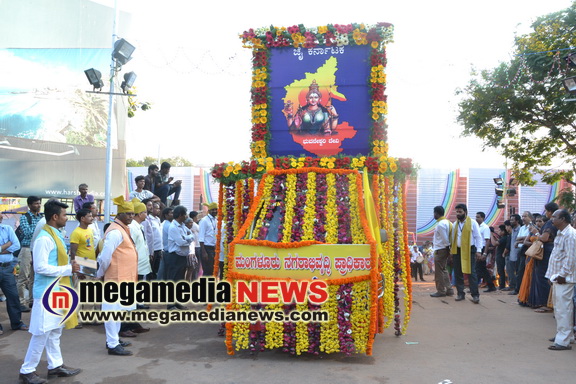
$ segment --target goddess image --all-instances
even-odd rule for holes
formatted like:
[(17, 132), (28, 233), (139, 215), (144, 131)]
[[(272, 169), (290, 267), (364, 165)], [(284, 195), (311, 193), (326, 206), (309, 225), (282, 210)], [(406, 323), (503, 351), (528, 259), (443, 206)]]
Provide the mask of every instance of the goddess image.
[(306, 100), (307, 104), (303, 106), (299, 106), (298, 110), (294, 114), (292, 101), (288, 101), (284, 106), (283, 112), (285, 116), (290, 132), (303, 135), (330, 135), (334, 134), (338, 125), (338, 115), (334, 106), (330, 105), (325, 106), (321, 105), (322, 95), (316, 80), (313, 80), (306, 95)]

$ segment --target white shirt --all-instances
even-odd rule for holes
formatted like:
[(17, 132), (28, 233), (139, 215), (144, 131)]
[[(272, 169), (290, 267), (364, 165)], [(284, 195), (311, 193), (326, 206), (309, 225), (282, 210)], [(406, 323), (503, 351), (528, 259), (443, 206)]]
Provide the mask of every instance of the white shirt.
[[(523, 225), (520, 229), (518, 233), (517, 238), (520, 237), (526, 237), (530, 236), (529, 225)], [(523, 242), (521, 242), (515, 247), (520, 248), (523, 246)]]
[(162, 223), (158, 217), (152, 215), (148, 215), (147, 219), (151, 224), (153, 239), (153, 246), (152, 251), (163, 250), (162, 227)]
[(152, 221), (148, 219), (152, 216), (148, 215), (145, 220), (141, 223), (141, 225), (144, 231), (145, 240), (147, 245), (147, 248), (149, 252), (149, 255), (153, 255), (154, 251), (154, 234), (152, 226)]
[(199, 226), (200, 230), (199, 231), (199, 242), (203, 242), (205, 246), (216, 246), (216, 237), (217, 219), (209, 214), (201, 220)]
[(149, 254), (148, 246), (144, 237), (142, 225), (135, 220), (133, 220), (128, 226), (130, 229), (130, 234), (133, 241), (138, 254), (138, 275), (146, 275), (151, 272), (149, 257), (150, 253)]
[(199, 225), (195, 222), (194, 221), (192, 228), (192, 232), (195, 238), (194, 245), (197, 249), (198, 248), (200, 247), (199, 234), (200, 229)]
[[(485, 243), (480, 232), (479, 225), (475, 220), (471, 219), (471, 234), (470, 245), (476, 247), (476, 252), (481, 252), (482, 248), (483, 248)], [(457, 247), (461, 247), (461, 235), (465, 221), (463, 222), (456, 220), (453, 224), (453, 230), (457, 230)]]
[(433, 250), (435, 251), (446, 248), (450, 246), (450, 223), (447, 219), (443, 219), (437, 224), (434, 230), (433, 245)]
[(168, 230), (168, 251), (171, 253), (175, 253), (181, 256), (187, 257), (190, 253), (190, 244), (194, 242), (194, 237), (192, 233), (184, 224), (185, 223), (180, 224), (175, 220), (173, 220)]
[(131, 200), (135, 197), (139, 199), (141, 201), (146, 199), (150, 199), (154, 197), (154, 194), (150, 191), (144, 189), (140, 192), (135, 191), (137, 190), (132, 191), (129, 195), (129, 200)]
[(103, 277), (111, 263), (113, 253), (123, 241), (123, 236), (119, 229), (111, 229), (106, 235), (102, 252), (98, 255), (99, 268), (97, 272), (97, 277)]
[(55, 266), (48, 263), (49, 254), (56, 246), (52, 237), (46, 236), (42, 236), (41, 238), (34, 242), (34, 248), (32, 248), (34, 272), (37, 274), (54, 277), (59, 276), (72, 276), (72, 267), (70, 264), (62, 266)]
[(97, 223), (98, 222), (94, 222), (87, 227), (91, 229), (92, 229), (94, 240), (94, 244), (96, 244), (97, 245), (102, 237), (100, 229)]

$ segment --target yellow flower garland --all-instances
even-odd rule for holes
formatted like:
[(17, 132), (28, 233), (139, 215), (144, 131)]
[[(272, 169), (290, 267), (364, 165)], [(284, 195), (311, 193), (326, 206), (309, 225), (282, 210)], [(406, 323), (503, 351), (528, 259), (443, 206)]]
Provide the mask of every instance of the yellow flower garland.
[(366, 349), (369, 337), (370, 325), (370, 280), (363, 281), (354, 283), (352, 289), (352, 309), (351, 314), (352, 332), (356, 353), (366, 353)]
[[(273, 349), (278, 348), (283, 346), (284, 327), (283, 323), (270, 321), (271, 322), (266, 323), (266, 332), (265, 337), (266, 343), (265, 347), (268, 349)], [(266, 306), (266, 310), (273, 311), (282, 310), (283, 306), (282, 302), (277, 304), (271, 304)]]
[[(303, 352), (305, 352), (308, 350), (309, 346), (308, 323), (306, 322), (300, 321), (296, 323), (296, 354), (299, 355)], [(309, 305), (306, 303), (296, 305), (296, 310), (301, 313), (308, 310), (308, 306)]]
[(285, 208), (283, 235), (282, 242), (287, 243), (291, 242), (292, 231), (294, 214), (294, 209), (296, 202), (296, 187), (297, 175), (292, 173), (287, 175), (286, 185)]
[(316, 173), (310, 172), (308, 175), (307, 183), (306, 202), (305, 210), (303, 220), (303, 234), (302, 239), (303, 241), (310, 240), (314, 240), (314, 221), (316, 214), (315, 205), (316, 207)]
[(328, 312), (329, 320), (321, 323), (320, 344), (320, 351), (328, 353), (340, 352), (339, 337), (339, 332), (337, 316), (338, 316), (338, 305), (336, 296), (339, 288), (339, 285), (329, 285), (328, 288), (329, 294), (328, 299), (321, 307), (322, 310)]
[(338, 222), (336, 202), (336, 182), (335, 175), (331, 173), (326, 174), (327, 190), (326, 217), (326, 235), (325, 242), (328, 244), (338, 244)]
[[(272, 175), (267, 175), (264, 180), (264, 188), (261, 200), (260, 201), (260, 206), (265, 206), (269, 202), (271, 194), (272, 186), (274, 178)], [(254, 230), (252, 234), (253, 239), (257, 238), (261, 228), (263, 224), (264, 216), (265, 215), (261, 215), (254, 226)]]
[(383, 271), (385, 278), (384, 304), (385, 328), (389, 327), (392, 323), (394, 319), (394, 311), (395, 307), (394, 300), (394, 234), (395, 229), (393, 222), (394, 215), (393, 208), (393, 177), (381, 175), (383, 190), (381, 204), (383, 216), (385, 218), (384, 225), (388, 235), (388, 241), (385, 245), (385, 257), (382, 259)]
[[(401, 333), (405, 334), (406, 329), (410, 316), (410, 309), (411, 299), (409, 291), (409, 287), (408, 276), (410, 275), (410, 271), (406, 267), (406, 263), (404, 262), (406, 255), (405, 249), (406, 247), (404, 235), (398, 236), (399, 241), (400, 259), (399, 263), (402, 270), (401, 277), (404, 289), (403, 299), (404, 303), (404, 318)], [(401, 188), (397, 193), (398, 198), (397, 205), (396, 203), (397, 208), (395, 215), (398, 221), (398, 228), (401, 234), (403, 233), (404, 223), (404, 219), (402, 206), (404, 197)]]
[(351, 221), (350, 225), (353, 244), (366, 244), (367, 240), (359, 215), (359, 206), (358, 202), (359, 196), (357, 186), (357, 175), (352, 173), (348, 174), (349, 184), (350, 207)]

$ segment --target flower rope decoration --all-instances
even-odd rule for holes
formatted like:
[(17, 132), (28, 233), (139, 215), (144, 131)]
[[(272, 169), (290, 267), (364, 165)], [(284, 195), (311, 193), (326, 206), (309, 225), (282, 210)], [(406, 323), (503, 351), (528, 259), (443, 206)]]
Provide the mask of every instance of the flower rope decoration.
[[(296, 354), (296, 324), (293, 322), (283, 322), (284, 329), (283, 346), (283, 351), (292, 354)], [(284, 304), (284, 309), (285, 315), (289, 313), (295, 308), (295, 304)]]
[[(321, 323), (315, 322), (309, 322), (307, 325), (309, 345), (308, 349), (308, 353), (315, 355), (319, 355), (320, 351), (321, 329)], [(317, 311), (321, 308), (319, 305), (308, 303), (308, 311)]]
[(339, 286), (338, 292), (336, 298), (338, 302), (338, 323), (340, 351), (349, 357), (355, 350), (354, 345), (351, 316), (352, 306), (352, 302), (353, 300), (351, 295), (352, 291), (352, 284), (348, 283)]
[(366, 353), (367, 346), (370, 335), (370, 281), (361, 281), (353, 284), (352, 291), (352, 306), (351, 313), (352, 335), (353, 335), (355, 348), (357, 353)]
[(316, 172), (311, 172), (307, 174), (307, 180), (305, 201), (306, 201), (304, 212), (302, 228), (302, 240), (315, 240), (314, 232), (314, 228), (316, 212), (316, 199), (317, 195), (316, 190)]
[[(268, 201), (269, 201), (271, 197), (272, 187), (274, 179), (274, 176), (270, 175), (266, 175), (264, 182), (259, 185), (259, 191), (260, 195), (257, 199), (259, 202), (259, 208), (266, 205)], [(259, 234), (264, 222), (264, 215), (261, 215), (258, 219), (254, 227), (253, 237), (257, 237), (257, 234)], [(248, 217), (246, 221), (250, 221), (250, 217)]]
[[(298, 321), (296, 324), (296, 331), (295, 329), (296, 338), (295, 353), (298, 355), (302, 354), (302, 352), (307, 352), (310, 346), (310, 343), (308, 331), (308, 322)], [(296, 304), (296, 310), (301, 313), (308, 310), (308, 303), (303, 303), (299, 304)]]
[(326, 224), (325, 226), (326, 230), (326, 236), (325, 241), (329, 244), (338, 244), (338, 221), (336, 199), (337, 199), (336, 192), (336, 178), (333, 173), (326, 174), (327, 189)]
[(362, 226), (358, 213), (360, 208), (358, 204), (359, 196), (357, 187), (356, 180), (357, 175), (351, 173), (347, 175), (348, 179), (349, 191), (349, 210), (351, 218), (350, 223), (350, 227), (352, 239), (352, 244), (367, 244), (367, 239)]
[(327, 181), (326, 174), (322, 173), (317, 173), (316, 175), (317, 185), (316, 189), (317, 193), (316, 199), (315, 210), (316, 213), (314, 221), (314, 239), (317, 241), (324, 242), (326, 238), (326, 227), (324, 223), (326, 223), (327, 215), (327, 202), (328, 192), (327, 194), (328, 186)]
[(287, 174), (287, 183), (285, 203), (285, 209), (283, 219), (283, 230), (278, 230), (279, 237), (279, 241), (286, 243), (288, 243), (291, 241), (292, 231), (292, 226), (294, 214), (294, 208), (296, 204), (296, 188), (297, 174)]
[(333, 284), (328, 286), (328, 300), (322, 304), (322, 310), (326, 311), (329, 316), (329, 320), (321, 323), (320, 346), (320, 351), (327, 353), (340, 352), (338, 321), (338, 306), (337, 297), (339, 286)]
[(307, 181), (308, 177), (307, 173), (298, 173), (296, 183), (296, 203), (293, 208), (294, 214), (292, 220), (292, 226), (291, 242), (298, 242), (302, 240), (303, 234), (303, 230), (302, 225), (304, 218), (304, 209), (307, 204), (306, 201), (307, 193)]
[(352, 243), (352, 240), (350, 232), (350, 213), (349, 198), (350, 200), (348, 178), (344, 175), (336, 175), (336, 199), (338, 223), (338, 244), (348, 244)]
[(382, 216), (383, 220), (382, 225), (388, 233), (389, 240), (385, 245), (385, 257), (381, 260), (383, 268), (383, 272), (385, 277), (385, 287), (383, 299), (383, 313), (385, 318), (385, 322), (382, 328), (386, 328), (390, 326), (395, 316), (395, 307), (394, 303), (395, 297), (395, 268), (394, 263), (396, 256), (395, 252), (396, 242), (394, 235), (396, 233), (393, 222), (394, 218), (393, 191), (393, 178), (384, 175), (380, 175), (381, 182), (384, 186), (384, 190), (382, 194), (382, 202), (384, 209), (382, 209)]
[[(271, 321), (266, 323), (265, 327), (266, 331), (265, 340), (266, 338), (266, 349), (273, 349), (282, 347), (284, 343), (284, 327), (283, 323), (275, 322)], [(276, 304), (270, 304), (266, 306), (266, 310), (271, 311), (275, 311), (280, 310), (284, 307), (282, 303), (278, 303)]]
[(411, 316), (412, 302), (412, 281), (408, 277), (410, 274), (410, 252), (408, 244), (408, 228), (406, 202), (406, 184), (402, 183), (397, 187), (400, 189), (398, 205), (402, 207), (402, 211), (399, 213), (399, 217), (402, 217), (402, 222), (403, 226), (401, 227), (403, 236), (403, 248), (401, 248), (401, 259), (399, 263), (402, 269), (403, 282), (405, 287), (404, 296), (404, 316), (402, 328), (402, 334), (405, 334)]

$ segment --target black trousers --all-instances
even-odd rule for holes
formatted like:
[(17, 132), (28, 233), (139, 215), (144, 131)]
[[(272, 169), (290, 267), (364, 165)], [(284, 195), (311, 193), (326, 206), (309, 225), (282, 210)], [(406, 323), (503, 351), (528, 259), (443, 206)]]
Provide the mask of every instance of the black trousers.
[(204, 246), (207, 254), (207, 258), (202, 255), (201, 260), (203, 272), (203, 276), (213, 276), (214, 268), (215, 250), (215, 246)]

